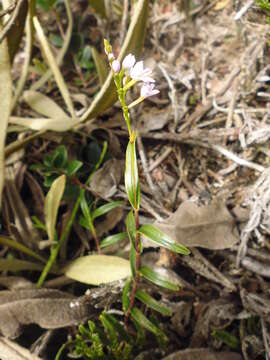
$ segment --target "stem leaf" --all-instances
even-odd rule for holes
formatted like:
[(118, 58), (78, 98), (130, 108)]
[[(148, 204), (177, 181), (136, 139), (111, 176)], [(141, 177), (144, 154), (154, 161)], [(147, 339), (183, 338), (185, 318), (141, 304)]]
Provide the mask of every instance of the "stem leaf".
[(143, 235), (158, 245), (168, 249), (174, 252), (185, 255), (189, 255), (190, 253), (189, 249), (182, 245), (175, 243), (169, 236), (162, 232), (157, 228), (150, 224), (145, 224), (140, 227), (138, 231), (139, 231), (139, 233)]
[(122, 206), (125, 203), (122, 201), (113, 201), (101, 206), (96, 209), (95, 210), (92, 215), (92, 219), (94, 220), (94, 219), (103, 215), (114, 209), (114, 208)]
[(145, 266), (143, 266), (140, 268), (140, 272), (143, 277), (156, 285), (173, 291), (178, 291), (179, 289), (179, 285), (176, 283), (171, 282), (166, 279), (166, 278), (162, 276), (158, 273), (154, 271), (150, 268)]
[(140, 200), (140, 186), (139, 182), (137, 162), (136, 154), (136, 150), (135, 139), (133, 142), (129, 142), (127, 148), (126, 153), (125, 176), (125, 186), (127, 195), (130, 203), (134, 209), (138, 209), (139, 208)]
[(136, 293), (136, 298), (149, 307), (165, 316), (171, 316), (172, 314), (172, 313), (171, 309), (166, 306), (161, 304), (151, 296), (142, 290), (138, 289)]
[(120, 233), (108, 236), (101, 241), (100, 246), (102, 248), (104, 248), (115, 244), (127, 238), (127, 236), (126, 232), (122, 232)]

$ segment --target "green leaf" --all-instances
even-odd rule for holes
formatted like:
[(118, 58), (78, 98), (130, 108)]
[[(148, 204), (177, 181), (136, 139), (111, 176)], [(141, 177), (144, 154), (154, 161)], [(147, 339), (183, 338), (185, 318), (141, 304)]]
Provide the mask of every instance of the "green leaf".
[(151, 332), (156, 336), (159, 338), (162, 338), (165, 342), (167, 338), (163, 331), (160, 329), (148, 319), (147, 318), (137, 307), (134, 307), (131, 311), (131, 318), (137, 322), (143, 327), (147, 330)]
[(128, 144), (126, 152), (125, 176), (125, 186), (127, 195), (130, 203), (134, 209), (138, 209), (139, 208), (140, 200), (140, 187), (139, 182), (137, 162), (136, 153), (136, 149), (135, 140), (131, 143), (130, 141)]
[(50, 34), (49, 38), (51, 43), (53, 44), (51, 45), (53, 45), (60, 48), (63, 46), (63, 39), (60, 35), (54, 34)]
[(53, 183), (47, 195), (46, 195), (44, 208), (45, 214), (45, 222), (48, 236), (50, 241), (53, 242), (55, 239), (55, 228), (57, 217), (58, 211), (64, 191), (65, 187), (66, 179), (66, 175), (62, 175), (56, 179)]
[(109, 212), (117, 207), (123, 206), (124, 202), (122, 201), (112, 201), (96, 209), (95, 210), (92, 214), (92, 218), (93, 220)]
[(156, 300), (148, 294), (142, 290), (138, 290), (136, 293), (136, 298), (142, 302), (149, 307), (158, 312), (166, 316), (170, 316), (172, 315), (172, 311), (166, 306), (161, 304)]
[(100, 55), (94, 47), (91, 47), (91, 51), (92, 55), (95, 65), (98, 75), (100, 85), (102, 85), (105, 81), (108, 75), (108, 66), (106, 61), (105, 63), (104, 57)]
[(111, 314), (110, 314), (103, 312), (103, 314), (106, 318), (108, 322), (109, 321), (114, 328), (116, 332), (120, 335), (121, 340), (124, 340), (130, 343), (134, 342), (133, 341), (132, 337), (130, 336), (129, 335), (121, 323)]
[(167, 279), (151, 269), (151, 268), (144, 266), (143, 266), (140, 268), (140, 272), (142, 276), (146, 279), (150, 281), (156, 285), (173, 291), (177, 291), (179, 290), (179, 286), (177, 283), (173, 283), (167, 280)]
[(93, 222), (92, 223), (92, 218), (90, 210), (85, 197), (85, 192), (81, 192), (80, 199), (80, 206), (85, 220), (81, 220), (83, 221), (82, 224), (80, 220), (80, 223), (81, 225), (90, 229)]
[(33, 226), (38, 229), (46, 232), (47, 231), (46, 229), (46, 225), (41, 222), (36, 216), (32, 216)]
[(134, 248), (135, 250), (136, 246), (136, 227), (135, 220), (134, 216), (133, 211), (130, 211), (126, 219), (126, 223), (127, 233), (130, 241)]
[(73, 175), (82, 167), (83, 163), (81, 161), (75, 160), (70, 160), (67, 165), (67, 176), (69, 176), (69, 177)]
[(130, 300), (129, 298), (131, 282), (131, 278), (128, 278), (126, 281), (122, 294), (122, 307), (124, 312), (126, 313), (129, 307)]
[(63, 271), (67, 277), (72, 279), (86, 284), (97, 285), (105, 284), (110, 282), (117, 281), (130, 276), (130, 267), (129, 262), (125, 259), (119, 257), (106, 255), (89, 255), (82, 257), (78, 258), (65, 267)]
[(212, 336), (218, 340), (222, 341), (225, 344), (230, 348), (234, 350), (238, 350), (239, 349), (241, 344), (240, 343), (239, 339), (235, 336), (226, 331), (222, 330), (215, 329), (212, 333)]
[(124, 232), (119, 233), (114, 235), (111, 235), (103, 239), (100, 244), (100, 247), (103, 248), (113, 245), (119, 242), (120, 241), (125, 240), (127, 238), (127, 234)]
[[(5, 171), (4, 157), (5, 145), (6, 133), (9, 120), (11, 106), (12, 96), (12, 82), (11, 77), (9, 56), (8, 49), (7, 39), (4, 38), (0, 44), (0, 97), (1, 101), (0, 108), (1, 117), (0, 138), (0, 208), (1, 210), (2, 198), (2, 192), (4, 184), (4, 169)], [(0, 30), (2, 33), (2, 26), (0, 23)]]
[(79, 224), (83, 227), (89, 230), (91, 229), (91, 228), (88, 221), (85, 217), (81, 216), (80, 216), (79, 220)]
[(102, 324), (108, 335), (109, 341), (113, 343), (113, 342), (117, 342), (117, 333), (114, 327), (114, 326), (104, 312), (99, 316), (99, 318), (102, 323)]
[[(132, 19), (125, 39), (118, 57), (121, 62), (127, 54), (132, 53), (137, 57), (139, 56), (141, 51), (143, 47), (145, 36), (148, 16), (149, 0), (140, 0), (136, 2), (136, 7), (133, 13)], [(96, 117), (97, 116), (102, 113), (113, 105), (117, 99), (117, 95), (112, 73), (110, 73), (102, 87), (92, 103), (88, 109), (83, 115), (80, 119), (82, 122)], [(99, 2), (101, 0), (95, 0)]]
[(52, 165), (57, 168), (64, 168), (67, 162), (68, 155), (67, 154), (67, 150), (65, 146), (63, 145), (59, 145), (55, 150), (52, 156)]
[(176, 243), (168, 236), (162, 232), (157, 228), (150, 224), (145, 224), (147, 225), (143, 225), (138, 229), (139, 233), (143, 235), (158, 245), (166, 248), (174, 252), (179, 253), (185, 255), (189, 255), (190, 253), (189, 249), (188, 249), (184, 246), (180, 245)]

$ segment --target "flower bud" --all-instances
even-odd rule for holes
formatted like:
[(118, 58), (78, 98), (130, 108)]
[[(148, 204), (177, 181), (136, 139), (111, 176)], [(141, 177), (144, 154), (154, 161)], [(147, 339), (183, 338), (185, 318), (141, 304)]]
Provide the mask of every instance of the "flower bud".
[(115, 60), (115, 57), (113, 53), (109, 53), (108, 56), (109, 61), (111, 61)]
[(131, 54), (128, 54), (124, 59), (122, 65), (122, 67), (126, 70), (130, 70), (134, 65), (136, 61), (135, 56)]
[(120, 69), (121, 69), (121, 65), (119, 60), (114, 60), (112, 63), (112, 68), (115, 73), (119, 73)]

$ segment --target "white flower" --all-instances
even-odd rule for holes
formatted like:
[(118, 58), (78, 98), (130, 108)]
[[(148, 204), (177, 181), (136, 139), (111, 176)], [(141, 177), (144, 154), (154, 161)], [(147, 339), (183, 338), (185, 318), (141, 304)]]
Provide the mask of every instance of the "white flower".
[(151, 75), (152, 71), (150, 68), (144, 68), (143, 65), (143, 61), (140, 61), (136, 63), (132, 69), (131, 67), (130, 73), (130, 77), (135, 80), (138, 81), (142, 81), (146, 83), (154, 83), (155, 81), (155, 80), (148, 76)]
[(155, 85), (152, 83), (144, 83), (141, 88), (140, 92), (140, 96), (144, 98), (145, 98), (158, 94), (160, 91), (157, 89), (155, 89)]
[(109, 61), (114, 60), (115, 60), (115, 57), (113, 53), (109, 53), (108, 56)]
[(120, 69), (121, 69), (121, 65), (119, 60), (115, 60), (111, 63), (113, 64), (111, 65), (113, 70), (115, 73), (119, 73)]
[(122, 67), (126, 70), (130, 70), (135, 64), (136, 60), (134, 55), (130, 54), (128, 54), (124, 59), (122, 63)]

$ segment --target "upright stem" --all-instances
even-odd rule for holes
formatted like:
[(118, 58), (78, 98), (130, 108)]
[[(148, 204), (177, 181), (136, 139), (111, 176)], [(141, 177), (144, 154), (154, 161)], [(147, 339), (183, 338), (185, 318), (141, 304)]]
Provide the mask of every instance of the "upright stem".
[[(140, 233), (137, 230), (136, 232), (135, 244), (136, 256), (136, 265), (135, 276), (133, 279), (132, 287), (130, 295), (130, 300), (128, 309), (126, 313), (125, 320), (125, 324), (127, 325), (130, 315), (131, 311), (134, 306), (136, 293), (137, 289), (140, 279), (140, 272), (139, 272), (141, 265), (141, 250), (140, 252), (141, 244)], [(136, 228), (138, 230), (140, 226), (139, 221), (139, 210), (135, 208), (134, 213)]]

